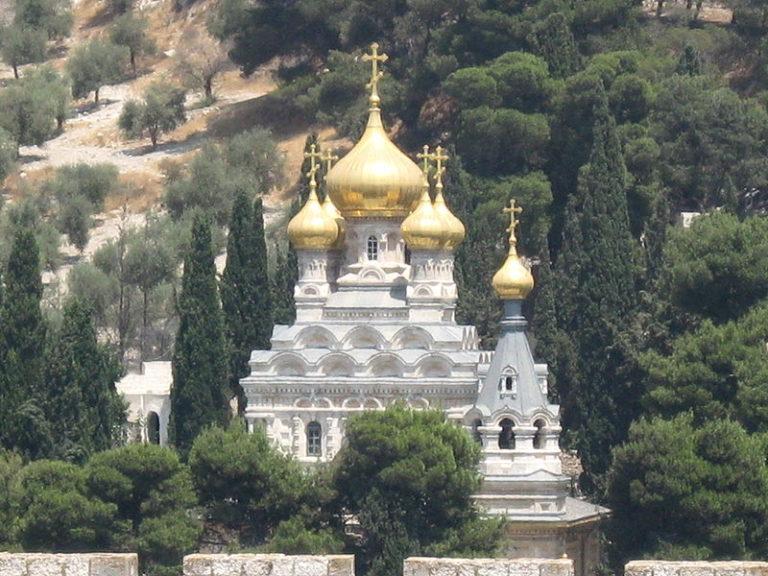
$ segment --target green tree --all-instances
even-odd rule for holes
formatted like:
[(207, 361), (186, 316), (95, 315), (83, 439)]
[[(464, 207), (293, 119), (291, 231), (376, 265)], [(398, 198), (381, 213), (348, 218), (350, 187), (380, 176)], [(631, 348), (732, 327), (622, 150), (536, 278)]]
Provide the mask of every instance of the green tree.
[(113, 23), (110, 33), (111, 42), (116, 45), (126, 47), (129, 52), (129, 57), (132, 70), (134, 75), (136, 74), (136, 62), (138, 57), (144, 54), (151, 54), (155, 49), (155, 45), (152, 39), (148, 36), (147, 31), (148, 23), (146, 19), (136, 17), (131, 11), (116, 18)]
[(418, 553), (444, 540), (452, 530), (460, 530), (476, 518), (470, 495), (480, 486), (477, 468), (479, 449), (464, 430), (448, 424), (443, 413), (436, 411), (412, 411), (402, 407), (392, 407), (383, 412), (371, 412), (360, 415), (348, 423), (347, 443), (334, 461), (333, 481), (342, 511), (357, 515), (364, 531), (363, 562), (372, 574), (400, 573), (405, 555)]
[(207, 509), (209, 516), (215, 521), (223, 523), (239, 532), (242, 543), (258, 543), (281, 522), (296, 516), (302, 508), (311, 502), (310, 481), (296, 461), (285, 456), (272, 447), (263, 432), (257, 429), (251, 434), (241, 425), (234, 425), (226, 430), (214, 427), (202, 432), (195, 441), (189, 456), (189, 462), (194, 482), (200, 501)]
[(703, 216), (697, 219), (689, 229), (674, 229), (669, 232), (662, 256), (662, 269), (656, 293), (671, 304), (675, 322), (679, 327), (704, 318), (720, 323), (736, 318), (746, 313), (759, 301), (768, 297), (768, 280), (762, 272), (768, 264), (768, 222), (762, 217), (752, 217), (741, 221), (735, 216), (721, 212)]
[(228, 365), (222, 315), (216, 282), (216, 274), (211, 239), (211, 228), (206, 217), (196, 214), (193, 225), (191, 248), (185, 259), (181, 293), (179, 299), (179, 312), (180, 322), (173, 357), (173, 385), (171, 393), (171, 417), (170, 428), (172, 440), (182, 453), (187, 453), (191, 447), (195, 437), (207, 426), (213, 424), (225, 424), (229, 418), (229, 386)]
[(252, 207), (244, 192), (240, 192), (235, 199), (230, 222), (227, 250), (227, 261), (220, 284), (221, 298), (230, 353), (230, 386), (237, 394), (241, 412), (245, 409), (246, 399), (238, 380), (248, 374), (248, 362), (252, 349), (270, 349), (270, 338), (274, 327), (271, 294), (261, 198), (257, 198)]
[(565, 78), (577, 72), (581, 64), (581, 58), (568, 22), (563, 13), (557, 12), (551, 14), (535, 27), (535, 44), (538, 52), (547, 62), (551, 75), (555, 78)]
[(66, 0), (14, 0), (14, 18), (13, 23), (16, 28), (32, 28), (45, 31), (49, 39), (56, 39), (69, 36), (74, 20), (70, 2)]
[(130, 53), (126, 47), (117, 45), (97, 39), (78, 46), (73, 51), (67, 62), (67, 70), (72, 82), (72, 93), (75, 98), (85, 98), (90, 92), (94, 92), (94, 100), (97, 105), (99, 101), (99, 92), (102, 86), (117, 83), (122, 78), (124, 63)]
[(637, 249), (630, 232), (625, 183), (625, 168), (613, 121), (603, 92), (594, 114), (595, 118), (593, 144), (590, 160), (581, 170), (578, 192), (569, 202), (562, 249), (558, 262), (558, 318), (561, 330), (571, 337), (578, 359), (575, 373), (562, 371), (557, 376), (559, 391), (570, 411), (564, 415), (566, 424), (577, 434), (577, 445), (589, 483), (596, 482), (610, 462), (610, 448), (623, 440), (636, 408), (632, 384), (625, 371), (632, 361), (621, 333), (631, 321), (636, 305), (634, 256)]
[(203, 527), (194, 511), (197, 503), (188, 467), (180, 462), (179, 457), (173, 450), (153, 445), (135, 444), (95, 454), (88, 463), (86, 469), (87, 484), (90, 494), (116, 508), (118, 516), (128, 527), (124, 545), (126, 549), (138, 550), (142, 572), (155, 576), (178, 574), (183, 556), (195, 550)]
[(768, 306), (764, 303), (755, 307), (740, 319), (716, 326), (706, 319), (694, 332), (686, 333), (671, 341), (665, 349), (646, 353), (642, 358), (642, 365), (647, 372), (648, 390), (643, 400), (647, 413), (667, 417), (691, 412), (697, 425), (719, 418), (728, 418), (737, 421), (750, 432), (768, 432), (768, 395), (765, 389), (765, 378), (768, 373), (768, 360), (765, 353), (765, 342), (768, 337)]
[(17, 517), (17, 509), (18, 491), (14, 490), (18, 476), (23, 467), (23, 460), (17, 453), (4, 450), (0, 450), (0, 550), (8, 550), (15, 542), (14, 523)]
[(184, 106), (186, 95), (184, 90), (159, 82), (150, 85), (145, 91), (141, 102), (130, 100), (126, 102), (118, 122), (121, 129), (126, 133), (134, 137), (139, 137), (146, 132), (150, 138), (152, 149), (156, 149), (159, 137), (163, 133), (170, 132), (187, 119)]
[(28, 465), (18, 474), (17, 487), (18, 538), (25, 550), (52, 552), (88, 552), (111, 549), (122, 544), (127, 526), (117, 518), (117, 506), (89, 496), (86, 485), (86, 475), (82, 467), (69, 463), (43, 460)]
[[(46, 328), (40, 307), (42, 288), (38, 246), (31, 230), (22, 229), (16, 233), (4, 277), (5, 285), (4, 295), (0, 309), (0, 323), (3, 327), (2, 349), (0, 355), (4, 369), (2, 399), (1, 403), (4, 410), (2, 439), (5, 446), (29, 455), (37, 455), (50, 443), (50, 438), (34, 438), (39, 432), (42, 436), (48, 431), (44, 416), (39, 407), (43, 402), (45, 395), (43, 383), (44, 359), (43, 354), (46, 335)], [(26, 419), (35, 424), (23, 429)]]
[(11, 172), (15, 165), (17, 157), (17, 148), (10, 134), (0, 126), (0, 184), (4, 181), (7, 175)]
[(26, 28), (8, 27), (0, 29), (2, 33), (2, 40), (0, 44), (3, 60), (12, 67), (15, 79), (19, 78), (18, 68), (23, 65), (45, 61), (46, 55), (46, 45), (48, 38), (46, 31), (34, 28)]
[(204, 96), (204, 102), (211, 103), (215, 101), (214, 84), (217, 78), (231, 65), (228, 55), (228, 46), (208, 34), (194, 29), (189, 29), (182, 38), (178, 47), (175, 65), (175, 71), (181, 78), (183, 83), (188, 89), (202, 92)]
[(10, 134), (17, 146), (34, 145), (40, 145), (53, 136), (60, 111), (57, 107), (57, 100), (51, 97), (56, 94), (51, 92), (51, 85), (34, 81), (35, 75), (29, 78), (25, 77), (0, 91), (0, 128)]
[(713, 420), (697, 426), (689, 415), (681, 415), (670, 421), (660, 419), (642, 420), (632, 425), (627, 442), (614, 450), (614, 460), (608, 475), (608, 502), (614, 512), (610, 527), (614, 560), (616, 566), (631, 558), (646, 557), (669, 559), (699, 559), (706, 560), (763, 557), (766, 553), (768, 510), (768, 470), (765, 463), (765, 438), (749, 435), (736, 423), (726, 420)]
[(119, 376), (119, 368), (107, 349), (98, 344), (90, 307), (74, 298), (65, 305), (63, 324), (46, 356), (46, 406), (49, 419), (57, 433), (54, 445), (55, 455), (67, 460), (82, 461), (91, 453), (108, 449), (119, 441), (122, 427), (125, 422), (125, 409), (115, 387), (115, 383)]
[(164, 222), (156, 217), (148, 215), (143, 230), (131, 235), (127, 244), (127, 251), (125, 257), (125, 270), (127, 283), (135, 287), (141, 294), (141, 328), (139, 344), (141, 361), (146, 360), (150, 324), (151, 320), (150, 313), (151, 299), (160, 286), (174, 280), (176, 268), (176, 260), (171, 249), (165, 241), (164, 235), (165, 231)]

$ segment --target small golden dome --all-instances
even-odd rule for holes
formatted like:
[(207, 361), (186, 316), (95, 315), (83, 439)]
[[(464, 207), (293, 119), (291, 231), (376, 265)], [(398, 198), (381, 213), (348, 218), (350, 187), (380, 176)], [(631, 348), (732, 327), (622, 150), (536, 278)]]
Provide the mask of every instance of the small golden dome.
[(339, 237), (339, 227), (337, 222), (319, 202), (316, 191), (316, 186), (311, 185), (308, 199), (304, 206), (290, 221), (288, 227), (288, 234), (291, 242), (296, 249), (321, 250), (332, 248)]
[(371, 108), (367, 125), (364, 133), (356, 145), (329, 172), (326, 179), (327, 190), (333, 202), (344, 217), (380, 217), (384, 218), (405, 217), (414, 209), (419, 200), (422, 177), (419, 167), (392, 143), (384, 130), (378, 108)]
[(532, 290), (534, 285), (534, 280), (530, 271), (523, 263), (517, 253), (516, 247), (517, 241), (515, 233), (515, 228), (517, 224), (516, 214), (523, 210), (515, 205), (514, 198), (510, 203), (510, 207), (503, 210), (511, 215), (511, 223), (508, 230), (510, 234), (509, 243), (509, 252), (505, 262), (492, 278), (492, 285), (498, 297), (504, 300), (524, 300)]
[(338, 237), (333, 246), (337, 248), (343, 245), (346, 229), (344, 218), (333, 203), (328, 194), (326, 194), (322, 206), (323, 209), (327, 215), (334, 219), (338, 227)]
[(437, 192), (434, 204), (435, 211), (441, 222), (443, 230), (443, 241), (442, 248), (446, 250), (455, 250), (465, 237), (465, 228), (462, 222), (450, 211), (445, 202), (442, 191), (442, 182), (438, 179)]
[(442, 248), (444, 243), (444, 225), (434, 207), (429, 194), (429, 185), (425, 179), (422, 194), (418, 207), (401, 223), (401, 230), (408, 247), (413, 250), (437, 250)]

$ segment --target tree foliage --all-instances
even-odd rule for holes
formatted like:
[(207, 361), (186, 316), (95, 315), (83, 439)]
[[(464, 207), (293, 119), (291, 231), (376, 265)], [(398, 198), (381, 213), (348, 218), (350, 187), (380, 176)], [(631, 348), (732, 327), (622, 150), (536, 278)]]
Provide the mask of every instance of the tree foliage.
[(105, 85), (117, 83), (122, 77), (124, 64), (129, 56), (129, 49), (106, 41), (96, 39), (90, 41), (75, 48), (67, 61), (67, 70), (71, 79), (73, 97), (78, 98), (83, 98), (93, 91), (95, 104), (99, 104), (99, 90)]
[(186, 96), (185, 91), (161, 82), (155, 82), (145, 90), (142, 101), (129, 100), (125, 103), (118, 121), (120, 128), (127, 134), (133, 137), (140, 137), (145, 133), (149, 136), (153, 150), (156, 149), (160, 135), (171, 131), (186, 120), (186, 113), (184, 105)]

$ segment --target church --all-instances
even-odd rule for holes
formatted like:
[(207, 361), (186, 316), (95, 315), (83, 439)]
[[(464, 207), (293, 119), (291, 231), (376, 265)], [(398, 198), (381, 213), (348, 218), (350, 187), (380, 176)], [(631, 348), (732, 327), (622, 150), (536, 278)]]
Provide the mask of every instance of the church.
[[(509, 528), (502, 549), (509, 557), (569, 557), (575, 560), (576, 575), (583, 576), (598, 564), (600, 551), (599, 522), (609, 511), (571, 496), (570, 479), (561, 472), (559, 409), (547, 397), (547, 365), (534, 362), (521, 305), (533, 287), (533, 277), (516, 250), (516, 224), (521, 208), (510, 202), (509, 253), (492, 280), (503, 309), (501, 331), (495, 351), (481, 350), (475, 327), (456, 323), (457, 288), (454, 279), (454, 252), (465, 236), (465, 227), (444, 202), (442, 177), (448, 158), (441, 147), (418, 154), (419, 165), (394, 145), (383, 126), (377, 85), (381, 75), (379, 65), (387, 59), (375, 43), (363, 58), (371, 64), (368, 120), (362, 137), (341, 160), (312, 148), (306, 155), (310, 162), (308, 199), (288, 225), (288, 235), (298, 257), (298, 280), (295, 287), (296, 319), (292, 325), (275, 326), (270, 349), (252, 351), (249, 375), (241, 380), (248, 401), (245, 416), (249, 429), (262, 428), (277, 447), (309, 466), (330, 461), (342, 447), (347, 420), (364, 410), (381, 410), (398, 401), (415, 409), (442, 409), (449, 421), (466, 428), (482, 447), (482, 486), (474, 501), (486, 515), (506, 517)], [(319, 162), (327, 162), (324, 200), (317, 193)]]

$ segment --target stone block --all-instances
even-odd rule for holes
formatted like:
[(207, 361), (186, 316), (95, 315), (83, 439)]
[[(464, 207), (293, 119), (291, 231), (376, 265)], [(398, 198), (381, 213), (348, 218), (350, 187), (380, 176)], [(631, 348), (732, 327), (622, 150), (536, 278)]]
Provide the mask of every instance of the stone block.
[(654, 562), (648, 561), (632, 561), (625, 565), (625, 576), (653, 576), (653, 568)]
[(545, 561), (540, 564), (539, 571), (540, 576), (574, 576), (574, 570), (573, 561), (569, 559), (563, 559), (561, 560), (555, 560)]
[(441, 559), (433, 564), (431, 571), (431, 576), (457, 576), (458, 572), (458, 562), (451, 559)]
[(354, 563), (355, 559), (353, 555), (332, 555), (328, 556), (328, 576), (355, 576), (355, 570)]
[(90, 576), (137, 576), (138, 572), (138, 558), (136, 554), (108, 554), (92, 554), (88, 555), (89, 559)]
[(214, 556), (205, 554), (192, 554), (184, 557), (183, 564), (183, 572), (184, 576), (212, 576), (213, 566), (213, 560)]
[(294, 556), (275, 555), (272, 559), (270, 576), (294, 576)]
[(736, 561), (732, 562), (714, 562), (710, 563), (713, 569), (715, 576), (745, 576), (746, 571), (745, 563)]
[(324, 556), (294, 556), (294, 576), (327, 576), (329, 568), (329, 559)]
[(269, 576), (272, 569), (272, 561), (270, 557), (265, 555), (243, 555), (242, 564), (242, 576)]
[(539, 576), (541, 567), (545, 560), (537, 559), (515, 559), (507, 562), (508, 566), (508, 576)]
[(404, 576), (431, 576), (430, 571), (431, 559), (419, 557), (409, 557), (404, 562)]
[(768, 562), (743, 562), (744, 572), (746, 576), (768, 576)]
[(477, 563), (473, 560), (468, 560), (459, 563), (457, 567), (457, 576), (476, 576), (477, 572)]
[(25, 560), (18, 554), (0, 553), (0, 576), (27, 576)]
[(677, 576), (714, 576), (714, 568), (709, 562), (680, 562), (677, 571)]
[(63, 569), (62, 576), (90, 576), (90, 559), (88, 554), (73, 554), (65, 557), (65, 561), (63, 563)]
[(26, 557), (26, 566), (27, 574), (37, 576), (61, 576), (63, 572), (63, 566), (66, 557), (65, 555), (43, 554), (27, 554)]
[(510, 571), (509, 568), (508, 563), (501, 561), (489, 559), (477, 560), (477, 576), (518, 576), (517, 574)]
[(243, 556), (239, 555), (217, 555), (213, 557), (212, 568), (212, 576), (242, 576), (242, 567), (244, 560)]

